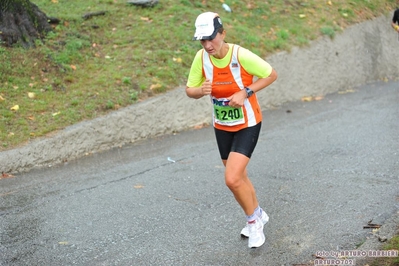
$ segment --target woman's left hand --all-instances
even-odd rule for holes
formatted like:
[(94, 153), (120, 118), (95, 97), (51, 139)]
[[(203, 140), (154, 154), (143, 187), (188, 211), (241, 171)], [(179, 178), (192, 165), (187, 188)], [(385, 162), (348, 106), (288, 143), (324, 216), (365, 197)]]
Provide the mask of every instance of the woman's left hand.
[(227, 98), (230, 102), (229, 101), (229, 106), (236, 108), (242, 107), (246, 98), (247, 98), (247, 94), (245, 90), (240, 90), (229, 97)]

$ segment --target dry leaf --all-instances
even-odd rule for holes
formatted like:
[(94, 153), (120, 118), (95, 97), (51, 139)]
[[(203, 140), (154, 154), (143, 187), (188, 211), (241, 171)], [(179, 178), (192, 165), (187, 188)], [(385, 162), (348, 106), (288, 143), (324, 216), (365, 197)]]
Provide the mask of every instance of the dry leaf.
[(150, 86), (150, 90), (161, 88), (163, 86), (161, 84), (157, 83), (158, 84), (153, 84)]
[(338, 94), (343, 94), (356, 92), (354, 90), (350, 89), (343, 91), (338, 91)]
[(179, 56), (179, 58), (173, 58), (173, 61), (180, 63), (182, 62), (182, 60)]
[(6, 173), (3, 172), (1, 178), (10, 178), (15, 177), (13, 175)]
[(372, 232), (375, 233), (379, 231), (379, 228), (374, 228), (376, 229), (372, 229)]
[(14, 105), (14, 106), (9, 109), (13, 111), (18, 111), (19, 109), (19, 105)]
[(313, 97), (311, 96), (305, 96), (301, 98), (302, 101), (307, 102), (313, 101)]

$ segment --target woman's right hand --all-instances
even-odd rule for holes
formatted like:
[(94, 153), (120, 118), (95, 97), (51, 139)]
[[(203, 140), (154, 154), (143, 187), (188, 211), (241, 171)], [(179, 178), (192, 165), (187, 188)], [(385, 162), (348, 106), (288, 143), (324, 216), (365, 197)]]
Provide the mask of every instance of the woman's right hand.
[(201, 88), (203, 95), (210, 95), (212, 91), (212, 82), (211, 84), (210, 80), (206, 79), (203, 83), (201, 87)]

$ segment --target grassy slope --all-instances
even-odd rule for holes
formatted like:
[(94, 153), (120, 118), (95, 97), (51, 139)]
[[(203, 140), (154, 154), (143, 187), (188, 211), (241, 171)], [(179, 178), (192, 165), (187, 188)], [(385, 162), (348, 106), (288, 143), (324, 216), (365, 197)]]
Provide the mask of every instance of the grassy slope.
[[(391, 12), (395, 6), (396, 0), (334, 0), (330, 1), (318, 0), (280, 0), (258, 1), (225, 0), (234, 12), (226, 13), (220, 1), (162, 0), (155, 8), (142, 8), (127, 4), (125, 0), (32, 0), (37, 6), (49, 16), (61, 19), (61, 23), (49, 34), (44, 42), (38, 41), (36, 49), (8, 48), (0, 47), (0, 151), (17, 147), (34, 138), (51, 134), (67, 126), (83, 120), (90, 119), (185, 84), (191, 61), (200, 44), (191, 40), (194, 20), (199, 13), (211, 10), (220, 14), (227, 30), (227, 41), (237, 43), (264, 57), (279, 50), (288, 50), (292, 45), (303, 46), (323, 34), (332, 37), (349, 25)], [(96, 11), (106, 11), (105, 16), (96, 16), (84, 21), (81, 15)], [(10, 110), (16, 105), (20, 106), (18, 110)]]

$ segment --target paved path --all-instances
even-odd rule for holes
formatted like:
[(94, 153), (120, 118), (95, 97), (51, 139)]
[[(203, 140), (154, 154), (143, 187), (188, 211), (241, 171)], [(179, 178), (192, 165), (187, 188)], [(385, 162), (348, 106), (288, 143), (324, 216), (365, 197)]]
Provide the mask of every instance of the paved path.
[(310, 262), (317, 251), (342, 250), (354, 249), (372, 235), (370, 230), (362, 228), (369, 222), (384, 224), (398, 212), (399, 178), (399, 110), (398, 106), (399, 82), (368, 84), (348, 93), (328, 95), (322, 101), (288, 103), (277, 109), (264, 112), (265, 119), (258, 145), (249, 166), (249, 174), (257, 190), (261, 205), (270, 214), (270, 221), (265, 228), (266, 244), (259, 249), (248, 249), (246, 240), (240, 238), (239, 233), (245, 222), (244, 215), (223, 182), (223, 168), (218, 155), (212, 129), (206, 128), (153, 139), (87, 157), (55, 167), (31, 171), (12, 178), (0, 180), (0, 265), (273, 265), (287, 265)]

